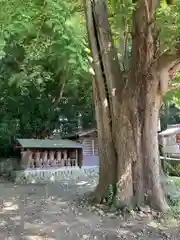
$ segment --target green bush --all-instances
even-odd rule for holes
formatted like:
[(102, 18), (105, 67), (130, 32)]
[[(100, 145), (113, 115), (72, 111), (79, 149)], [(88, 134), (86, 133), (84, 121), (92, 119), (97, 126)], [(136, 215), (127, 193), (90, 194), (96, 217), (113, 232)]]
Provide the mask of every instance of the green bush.
[(179, 178), (169, 177), (167, 183), (166, 181), (166, 185), (167, 199), (170, 207), (169, 214), (174, 218), (180, 218), (180, 180)]
[(170, 161), (166, 163), (166, 169), (169, 175), (172, 176), (179, 176), (180, 178), (180, 163), (176, 161), (171, 161), (170, 163)]

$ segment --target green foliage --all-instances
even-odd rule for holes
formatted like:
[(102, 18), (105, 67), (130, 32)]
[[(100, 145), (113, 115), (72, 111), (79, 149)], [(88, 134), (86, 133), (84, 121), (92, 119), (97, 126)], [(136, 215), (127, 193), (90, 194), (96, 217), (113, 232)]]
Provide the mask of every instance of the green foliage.
[(116, 193), (116, 184), (110, 184), (108, 187), (106, 192), (104, 198), (107, 204), (110, 206), (113, 204)]
[(170, 179), (169, 183), (171, 186), (171, 188), (174, 188), (174, 186), (176, 190), (176, 194), (169, 194), (168, 196), (168, 200), (170, 207), (170, 213), (169, 211), (170, 215), (171, 215), (175, 218), (179, 218), (180, 216), (180, 200), (179, 196), (180, 192), (180, 181), (179, 179), (175, 179), (174, 178)]
[[(176, 105), (179, 109), (180, 105), (180, 96), (179, 98), (180, 94), (180, 88), (178, 88), (173, 90), (172, 90), (167, 93), (165, 97), (165, 102), (167, 102), (169, 104), (176, 104)], [(176, 80), (173, 80), (173, 83), (179, 83), (180, 81), (180, 75), (178, 72)]]
[[(109, 8), (109, 17), (115, 45), (117, 48), (120, 61), (122, 69), (128, 70), (128, 61), (131, 56), (132, 36), (132, 19), (133, 12), (136, 6), (136, 1), (126, 0), (108, 0)], [(179, 16), (180, 8), (180, 1), (177, 0), (175, 5), (172, 6), (167, 4), (166, 1), (161, 1), (161, 4), (157, 12), (156, 25), (161, 29), (159, 33), (157, 32), (159, 36), (160, 42), (160, 47), (161, 53), (168, 50), (174, 52), (179, 43), (180, 29), (180, 14)]]
[[(164, 103), (161, 109), (160, 113), (162, 126), (164, 130), (167, 126), (167, 124), (176, 124), (180, 123), (180, 96), (180, 88), (176, 88), (176, 89), (170, 91), (166, 94), (164, 99)], [(172, 83), (179, 83), (180, 81), (180, 73), (177, 73), (176, 79), (172, 80)]]
[(170, 176), (176, 176), (180, 177), (180, 163), (177, 163), (177, 161), (173, 161), (166, 163), (167, 168), (166, 166), (167, 171)]
[[(161, 1), (161, 5), (157, 12), (157, 25), (159, 25), (161, 29), (160, 34), (161, 50), (163, 51), (168, 49), (173, 50), (179, 41), (180, 31), (180, 14), (179, 16), (180, 8), (180, 1), (178, 0), (177, 0), (175, 5), (172, 6), (167, 4), (165, 1)], [(116, 45), (119, 46), (119, 42), (121, 45), (120, 51), (124, 50), (123, 49), (124, 39), (124, 35), (126, 35), (127, 30), (129, 34), (128, 37), (128, 41), (130, 46), (131, 45), (130, 41), (131, 37), (132, 27), (132, 14), (136, 4), (133, 4), (133, 1), (127, 0), (109, 0), (109, 6), (110, 18), (112, 26), (113, 33)]]
[(0, 36), (0, 88), (1, 92), (0, 99), (0, 148), (6, 147), (12, 143), (12, 139), (17, 136), (28, 137), (44, 137), (52, 133), (52, 129), (60, 129), (62, 133), (66, 133), (76, 130), (78, 126), (78, 122), (77, 115), (82, 114), (82, 127), (90, 127), (93, 121), (93, 107), (91, 89), (91, 81), (89, 71), (89, 65), (87, 56), (86, 31), (78, 14), (71, 14), (72, 9), (69, 8), (69, 4), (59, 0), (48, 1), (28, 0), (23, 1), (17, 0), (9, 0), (8, 2), (4, 1), (0, 10), (1, 33)]
[[(128, 70), (128, 61), (131, 56), (131, 51), (132, 37), (131, 32), (132, 34), (132, 17), (133, 11), (137, 5), (130, 0), (109, 0), (109, 17), (115, 45), (117, 48), (121, 66), (123, 70)], [(157, 12), (157, 18), (156, 24), (160, 30), (159, 33), (160, 47), (161, 52), (168, 51), (174, 52), (179, 45), (180, 27), (180, 1), (177, 0), (175, 5), (168, 5), (165, 1), (161, 1), (161, 5)], [(176, 108), (180, 106), (180, 89), (175, 89), (167, 93), (165, 97), (165, 103), (172, 104), (176, 104)], [(175, 80), (173, 79), (172, 83), (176, 83), (180, 82), (180, 74), (178, 74)], [(172, 123), (169, 120), (168, 124)], [(166, 121), (167, 119), (163, 120)]]
[(160, 34), (161, 46), (161, 51), (170, 50), (173, 52), (179, 43), (180, 29), (180, 14), (179, 16), (180, 8), (180, 1), (178, 0), (176, 4), (172, 6), (167, 4), (163, 2), (162, 1), (161, 8), (159, 8), (157, 15), (157, 22), (161, 28)]
[(167, 100), (166, 98), (166, 100), (161, 108), (160, 113), (161, 124), (161, 128), (162, 130), (166, 129), (168, 124), (176, 124), (180, 123), (180, 109), (178, 108), (177, 107), (174, 103), (172, 105), (172, 99)]

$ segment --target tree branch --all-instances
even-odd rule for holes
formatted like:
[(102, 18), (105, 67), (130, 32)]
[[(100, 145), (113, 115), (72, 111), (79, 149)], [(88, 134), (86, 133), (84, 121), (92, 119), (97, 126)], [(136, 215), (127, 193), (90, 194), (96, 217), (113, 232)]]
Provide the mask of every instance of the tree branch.
[(175, 67), (180, 64), (180, 53), (174, 54), (169, 54), (166, 52), (162, 54), (159, 59), (159, 69), (160, 71), (164, 69), (166, 69), (168, 72), (173, 69), (174, 70), (176, 70), (176, 68), (178, 72), (179, 71), (179, 67)]
[(180, 83), (172, 83), (168, 85), (168, 91), (170, 91), (175, 89), (180, 88)]
[[(58, 97), (57, 99), (54, 99), (53, 103), (53, 107), (56, 107), (60, 102), (62, 100), (65, 87), (66, 82), (65, 79), (61, 86)], [(58, 88), (60, 87), (59, 85)]]
[(159, 59), (159, 68), (160, 86), (160, 91), (161, 95), (163, 95), (168, 91), (170, 90), (179, 87), (176, 85), (172, 85), (174, 84), (168, 85), (169, 81), (170, 80), (174, 79), (178, 70), (179, 72), (180, 68), (180, 54), (173, 54), (163, 53)]
[(169, 71), (170, 78), (173, 79), (176, 77), (176, 74), (179, 70), (180, 72), (180, 60), (179, 58), (179, 62), (176, 63)]

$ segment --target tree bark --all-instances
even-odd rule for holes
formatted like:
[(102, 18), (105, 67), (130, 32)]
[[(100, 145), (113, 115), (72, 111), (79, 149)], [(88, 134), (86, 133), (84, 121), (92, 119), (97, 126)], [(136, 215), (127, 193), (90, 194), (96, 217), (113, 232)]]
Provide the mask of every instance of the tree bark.
[(94, 27), (95, 22), (93, 14), (92, 6), (90, 1), (87, 1), (87, 7), (86, 16), (88, 24), (88, 28), (90, 29), (89, 34), (89, 41), (91, 46), (94, 63), (94, 69), (96, 73), (96, 77), (93, 78), (93, 90), (95, 103), (96, 115), (97, 126), (98, 132), (99, 146), (100, 152), (99, 150), (100, 162), (100, 171), (99, 184), (97, 188), (96, 195), (96, 200), (100, 202), (110, 184), (116, 184), (116, 175), (114, 175), (116, 168), (116, 155), (114, 147), (112, 134), (111, 127), (111, 119), (108, 99), (107, 92), (107, 88), (104, 76), (104, 71), (101, 57), (99, 53), (100, 49), (99, 43), (97, 41), (97, 33)]
[(154, 22), (156, 9), (160, 1), (138, 1), (137, 8), (133, 16), (133, 37), (131, 66), (129, 70), (128, 77), (124, 78), (120, 69), (116, 51), (113, 44), (111, 32), (108, 20), (108, 12), (105, 0), (87, 0), (85, 5), (88, 35), (93, 59), (93, 65), (95, 73), (93, 77), (93, 90), (95, 103), (100, 153), (100, 172), (99, 183), (95, 192), (96, 201), (101, 202), (110, 184), (116, 184), (116, 191), (115, 196), (119, 203), (123, 204), (134, 203), (140, 205), (146, 201), (151, 207), (164, 212), (168, 210), (168, 207), (160, 181), (160, 165), (157, 134), (158, 130), (158, 115), (162, 100), (162, 93), (160, 88), (161, 80), (161, 67), (159, 61), (159, 52), (156, 28)]

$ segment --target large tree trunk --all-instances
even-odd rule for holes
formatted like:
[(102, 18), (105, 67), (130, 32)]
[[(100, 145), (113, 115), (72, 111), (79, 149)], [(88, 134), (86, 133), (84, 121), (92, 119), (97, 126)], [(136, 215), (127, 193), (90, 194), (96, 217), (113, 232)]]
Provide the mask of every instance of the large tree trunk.
[(108, 18), (107, 9), (105, 0), (86, 0), (86, 10), (87, 26), (90, 45), (92, 52), (95, 75), (93, 78), (93, 89), (95, 102), (97, 123), (100, 151), (100, 172), (99, 183), (95, 192), (96, 200), (99, 202), (103, 199), (109, 185), (116, 184), (116, 198), (121, 204), (130, 203), (141, 204), (145, 201), (154, 208), (165, 212), (168, 208), (160, 181), (160, 172), (157, 133), (158, 121), (158, 115), (162, 97), (159, 91), (159, 74), (158, 63), (154, 63), (157, 52), (155, 29), (154, 24), (149, 22), (154, 19), (155, 10), (157, 6), (145, 6), (145, 1), (141, 1), (134, 15), (134, 21), (133, 28), (134, 32), (133, 40), (132, 61), (130, 70), (127, 78), (123, 78), (123, 74), (121, 73), (115, 48), (113, 44)]

